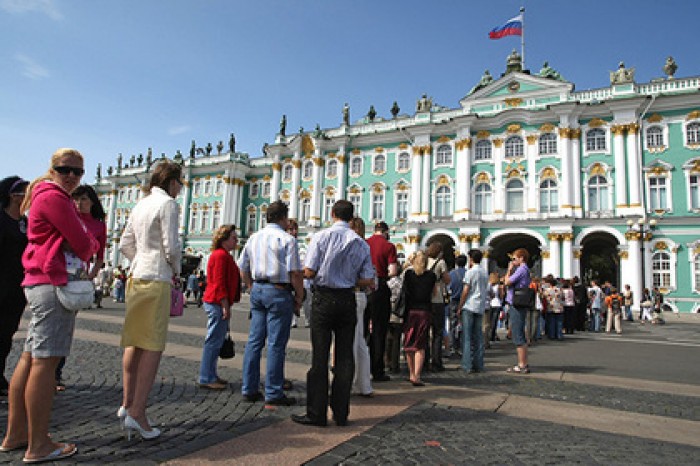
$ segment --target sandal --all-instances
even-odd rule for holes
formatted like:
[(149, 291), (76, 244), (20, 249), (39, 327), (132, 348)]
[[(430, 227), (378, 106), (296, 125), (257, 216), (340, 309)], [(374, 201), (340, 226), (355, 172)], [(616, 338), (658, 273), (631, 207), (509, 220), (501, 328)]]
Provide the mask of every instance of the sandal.
[(521, 367), (522, 366), (516, 364), (515, 366), (507, 368), (507, 372), (509, 373), (526, 374), (530, 374), (529, 366), (525, 365), (527, 366)]

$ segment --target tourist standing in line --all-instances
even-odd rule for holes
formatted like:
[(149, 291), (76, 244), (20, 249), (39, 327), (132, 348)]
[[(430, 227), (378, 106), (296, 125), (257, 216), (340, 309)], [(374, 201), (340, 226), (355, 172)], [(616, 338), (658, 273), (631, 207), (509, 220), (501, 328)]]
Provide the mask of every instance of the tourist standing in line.
[(419, 250), (415, 254), (411, 263), (412, 267), (408, 268), (404, 274), (405, 303), (404, 346), (409, 373), (409, 380), (413, 386), (424, 386), (421, 376), (423, 367), (426, 357), (426, 348), (428, 344), (428, 335), (432, 320), (432, 297), (437, 279), (436, 275), (427, 270), (428, 258), (424, 251)]
[(69, 355), (75, 326), (75, 312), (66, 309), (57, 298), (56, 287), (65, 286), (69, 279), (83, 271), (82, 266), (97, 250), (99, 244), (82, 223), (70, 195), (78, 186), (84, 171), (83, 156), (76, 149), (59, 149), (53, 154), (48, 172), (31, 183), (20, 208), (21, 214), (29, 211), (27, 232), (28, 244), (22, 257), (25, 275), (22, 283), (31, 313), (25, 345), (10, 382), (7, 429), (2, 444), (3, 451), (27, 448), (23, 462), (53, 461), (71, 456), (78, 452), (75, 444), (54, 442), (48, 431), (55, 391), (55, 370), (60, 358)]
[(426, 358), (430, 361), (429, 370), (437, 372), (445, 371), (442, 360), (442, 351), (444, 331), (444, 320), (446, 285), (450, 285), (450, 276), (447, 270), (447, 265), (443, 258), (443, 250), (442, 244), (438, 242), (434, 242), (427, 248), (426, 253), (428, 257), (428, 270), (436, 275), (437, 285), (433, 291), (432, 302), (432, 316), (430, 336), (430, 341), (426, 353)]
[[(265, 400), (267, 404), (287, 406), (296, 404), (296, 399), (285, 395), (283, 389), (286, 348), (290, 334), (292, 315), (298, 315), (302, 304), (303, 296), (302, 271), (296, 239), (286, 231), (288, 224), (288, 207), (283, 201), (274, 201), (268, 208), (266, 214), (266, 227), (251, 235), (240, 256), (238, 263), (245, 284), (250, 291), (251, 316), (249, 334), (244, 355), (242, 392), (246, 401), (251, 402)], [(260, 394), (260, 363), (262, 351), (267, 341), (267, 364), (265, 380), (265, 394)]]
[(541, 295), (547, 304), (547, 330), (548, 338), (562, 340), (563, 336), (564, 306), (563, 298), (561, 289), (557, 286), (555, 278), (549, 274), (543, 281)]
[(517, 357), (517, 363), (515, 366), (508, 368), (508, 372), (525, 374), (530, 372), (528, 361), (528, 351), (527, 340), (525, 334), (525, 324), (527, 316), (531, 306), (523, 307), (514, 307), (513, 302), (514, 289), (519, 288), (529, 288), (530, 282), (530, 272), (527, 262), (530, 256), (528, 251), (523, 248), (518, 248), (512, 254), (512, 259), (508, 266), (507, 272), (504, 279), (505, 283), (508, 288), (506, 295), (506, 306), (510, 321), (513, 342), (516, 347)]
[(488, 276), (485, 270), (480, 265), (483, 255), (479, 249), (472, 249), (468, 252), (469, 260), (469, 268), (463, 279), (464, 285), (458, 306), (458, 311), (461, 315), (463, 331), (462, 359), (461, 363), (462, 369), (469, 373), (484, 371), (484, 347), (483, 318), (488, 302)]
[(586, 323), (588, 303), (588, 297), (586, 288), (580, 281), (579, 276), (574, 276), (573, 280), (573, 286), (575, 301), (575, 318), (574, 329), (581, 331), (586, 331)]
[(606, 334), (611, 332), (613, 325), (617, 335), (622, 333), (621, 321), (622, 319), (623, 297), (618, 292), (614, 285), (610, 290), (610, 295), (605, 298), (605, 304), (607, 309)]
[(338, 200), (330, 210), (334, 225), (313, 235), (307, 254), (304, 271), (305, 277), (313, 279), (314, 290), (311, 329), (312, 365), (307, 374), (307, 398), (306, 415), (292, 415), (292, 421), (306, 425), (323, 426), (327, 425), (327, 414), (329, 403), (329, 389), (328, 362), (331, 340), (335, 340), (334, 364), (330, 398), (330, 406), (337, 426), (346, 426), (349, 413), (349, 402), (354, 373), (353, 343), (357, 321), (357, 311), (355, 295), (355, 287), (375, 287), (375, 273), (368, 244), (351, 229), (348, 222), (353, 218), (353, 204), (345, 200)]
[(590, 306), (591, 321), (590, 324), (590, 330), (596, 332), (600, 332), (601, 313), (604, 303), (605, 296), (602, 290), (598, 285), (597, 280), (591, 280), (591, 286), (588, 291), (589, 300), (591, 305)]
[[(364, 315), (367, 305), (367, 293), (368, 289), (364, 287), (355, 287), (355, 293), (357, 320), (353, 345), (353, 354), (355, 365), (355, 372), (353, 385), (354, 391), (362, 396), (368, 397), (372, 396), (373, 392), (371, 381), (371, 365), (369, 349), (366, 339), (364, 337)], [(361, 217), (355, 217), (350, 220), (349, 225), (352, 230), (361, 238), (365, 238), (365, 224)]]
[(562, 294), (564, 305), (564, 334), (573, 334), (575, 330), (575, 318), (576, 307), (574, 291), (570, 280), (564, 280), (562, 287)]
[(644, 288), (642, 293), (642, 297), (640, 303), (640, 313), (639, 320), (642, 325), (647, 321), (652, 322), (651, 310), (653, 305), (651, 296), (650, 292), (648, 288)]
[(371, 254), (372, 262), (376, 270), (378, 282), (377, 288), (368, 298), (368, 315), (371, 322), (370, 343), (371, 371), (374, 382), (389, 381), (390, 377), (385, 373), (384, 360), (386, 345), (386, 336), (390, 318), (390, 291), (387, 284), (389, 278), (397, 274), (397, 257), (395, 245), (388, 241), (389, 235), (389, 226), (384, 222), (378, 222), (375, 226), (373, 235), (367, 240)]
[(634, 303), (634, 298), (633, 293), (629, 284), (625, 284), (625, 290), (623, 294), (624, 307), (625, 311), (625, 319), (630, 322), (634, 321), (632, 312), (631, 308)]
[(9, 384), (4, 375), (6, 364), (6, 360), (12, 348), (12, 339), (18, 328), (26, 303), (26, 298), (21, 284), (24, 277), (24, 269), (22, 265), (22, 255), (27, 244), (27, 218), (20, 213), (20, 207), (24, 198), (28, 182), (18, 176), (11, 176), (0, 181), (0, 245), (0, 284), (0, 302), (2, 306), (0, 313), (0, 396), (7, 396)]
[(162, 355), (166, 345), (172, 286), (180, 284), (179, 277), (181, 266), (181, 246), (179, 240), (179, 208), (175, 200), (183, 186), (181, 165), (165, 160), (156, 165), (151, 175), (146, 196), (141, 199), (133, 209), (121, 238), (119, 247), (126, 258), (131, 261), (130, 275), (126, 283), (126, 313), (120, 344), (124, 348), (123, 363), (123, 400), (117, 414), (130, 436), (135, 431), (144, 439), (154, 439), (160, 436), (160, 430), (151, 426), (146, 414), (148, 396), (152, 388)]
[(486, 346), (488, 349), (488, 342), (493, 342), (497, 340), (497, 331), (500, 315), (503, 309), (503, 302), (504, 292), (503, 287), (500, 282), (500, 278), (497, 272), (492, 272), (489, 276), (489, 295), (490, 299), (489, 306), (491, 314), (491, 331), (486, 334), (487, 342)]
[(189, 275), (187, 279), (187, 284), (185, 294), (186, 298), (189, 300), (191, 293), (195, 301), (197, 300), (198, 290), (199, 292), (198, 285), (198, 280), (196, 272), (193, 270)]
[(450, 303), (448, 306), (448, 317), (445, 324), (449, 339), (449, 350), (451, 355), (457, 351), (461, 351), (461, 346), (460, 329), (462, 329), (459, 302), (461, 298), (464, 285), (464, 277), (466, 272), (467, 258), (465, 255), (459, 255), (455, 260), (455, 268), (449, 272), (450, 278), (449, 290), (450, 298)]
[[(387, 339), (385, 355), (385, 365), (391, 374), (400, 374), (400, 358), (402, 347), (401, 341), (403, 329), (403, 319), (392, 312), (390, 318), (387, 334)], [(391, 294), (391, 300), (392, 311), (397, 304), (400, 296), (403, 281), (403, 275), (401, 271), (401, 263), (397, 268), (398, 275), (390, 278), (388, 284)]]
[(207, 264), (208, 285), (203, 296), (203, 307), (208, 316), (207, 331), (204, 343), (198, 381), (199, 387), (217, 390), (223, 390), (228, 386), (228, 382), (218, 376), (217, 367), (219, 353), (229, 329), (232, 305), (240, 301), (241, 293), (241, 280), (239, 270), (231, 254), (238, 244), (235, 225), (229, 224), (217, 227), (212, 240), (212, 251)]

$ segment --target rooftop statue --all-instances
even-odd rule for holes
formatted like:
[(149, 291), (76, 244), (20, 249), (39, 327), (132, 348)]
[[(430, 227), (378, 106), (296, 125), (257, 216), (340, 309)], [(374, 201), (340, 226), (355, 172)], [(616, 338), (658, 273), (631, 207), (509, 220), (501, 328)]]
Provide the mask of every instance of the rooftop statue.
[(324, 133), (320, 127), (320, 124), (317, 123), (313, 134), (314, 138), (321, 139), (321, 138), (325, 138), (325, 134)]
[(367, 116), (370, 122), (373, 122), (375, 118), (377, 113), (373, 105), (371, 105), (369, 111), (368, 110)]
[(96, 177), (99, 181), (101, 178), (101, 163), (99, 163), (97, 164), (96, 173)]
[(173, 158), (174, 161), (177, 162), (181, 162), (183, 158), (181, 151), (178, 149), (176, 152), (175, 156)]
[(209, 156), (210, 156), (213, 149), (213, 147), (211, 143), (209, 142), (206, 147), (205, 150), (207, 158)]
[(468, 95), (470, 95), (487, 86), (492, 82), (493, 82), (493, 78), (490, 73), (488, 69), (486, 69), (480, 80), (470, 91)]
[(118, 170), (122, 168), (123, 158), (121, 153), (119, 153), (117, 159), (117, 168)]
[(673, 57), (669, 56), (666, 60), (666, 62), (663, 68), (664, 73), (667, 75), (668, 79), (673, 79), (676, 71), (678, 67)]
[(113, 172), (113, 167), (111, 166), (109, 166), (107, 170), (107, 174), (108, 176), (112, 176)]
[(130, 162), (129, 166), (132, 167), (134, 166), (136, 162), (136, 158), (135, 155), (131, 154), (133, 155), (130, 158)]
[(146, 161), (147, 166), (150, 167), (152, 164), (153, 159), (152, 152), (152, 148), (149, 147), (147, 152)]
[(217, 149), (217, 154), (220, 155), (223, 150), (224, 146), (223, 141), (220, 140), (216, 147)]
[(350, 111), (348, 103), (345, 103), (343, 107), (342, 113), (343, 117), (343, 124), (349, 126), (350, 124)]
[(416, 112), (420, 113), (421, 112), (429, 112), (431, 109), (433, 104), (432, 99), (427, 97), (427, 94), (423, 94), (421, 98), (417, 101), (416, 108)]
[(143, 164), (143, 162), (144, 158), (142, 153), (140, 153), (137, 159), (137, 163), (139, 167)]
[(234, 133), (232, 133), (230, 134), (229, 145), (229, 149), (231, 154), (235, 153), (236, 149), (235, 147), (236, 143), (236, 139)]
[(610, 81), (611, 85), (633, 83), (634, 81), (635, 68), (626, 69), (624, 63), (622, 60), (619, 64), (618, 70), (610, 72)]
[(192, 140), (192, 142), (189, 154), (190, 158), (195, 158), (196, 151), (196, 147), (195, 140)]
[(267, 142), (263, 144), (262, 148), (262, 152), (263, 156), (267, 156), (268, 154), (268, 148), (269, 146)]
[(287, 119), (286, 115), (283, 115), (279, 126), (279, 133), (281, 136), (285, 136), (286, 133)]
[(520, 72), (522, 71), (522, 58), (518, 52), (514, 48), (511, 54), (507, 58), (506, 74), (510, 73), (515, 71)]
[(393, 118), (396, 119), (400, 111), (400, 107), (398, 105), (397, 101), (394, 101), (390, 111), (392, 115)]
[(542, 68), (539, 72), (539, 76), (547, 78), (553, 79), (561, 81), (566, 81), (557, 71), (550, 67), (547, 61), (545, 61)]

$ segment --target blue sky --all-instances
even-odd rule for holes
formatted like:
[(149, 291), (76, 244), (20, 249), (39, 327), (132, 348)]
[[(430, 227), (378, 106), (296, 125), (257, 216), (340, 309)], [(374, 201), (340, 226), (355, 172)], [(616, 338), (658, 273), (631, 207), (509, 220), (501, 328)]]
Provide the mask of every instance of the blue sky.
[(119, 152), (127, 159), (152, 147), (155, 154), (188, 153), (192, 138), (200, 147), (236, 135), (237, 149), (257, 157), (264, 142), (273, 142), (282, 113), (288, 116), (287, 132), (339, 126), (343, 102), (349, 102), (353, 122), (362, 117), (373, 103), (379, 115), (387, 118), (394, 99), (404, 112), (412, 114), (420, 94), (427, 93), (437, 103), (454, 109), (487, 68), (496, 77), (505, 70), (505, 57), (521, 44), (519, 36), (489, 41), (488, 32), (526, 8), (526, 66), (536, 73), (546, 60), (579, 90), (608, 86), (608, 71), (616, 69), (619, 60), (637, 69), (637, 83), (660, 77), (666, 56), (673, 55), (679, 66), (677, 77), (700, 75), (700, 56), (697, 52), (697, 24), (700, 2), (685, 0), (649, 1), (497, 0), (482, 2), (463, 0), (286, 0), (0, 0), (0, 159), (3, 163), (2, 177), (16, 173), (30, 179), (45, 173), (51, 153), (58, 147), (75, 147), (86, 156), (87, 182), (93, 182), (96, 164), (114, 165)]

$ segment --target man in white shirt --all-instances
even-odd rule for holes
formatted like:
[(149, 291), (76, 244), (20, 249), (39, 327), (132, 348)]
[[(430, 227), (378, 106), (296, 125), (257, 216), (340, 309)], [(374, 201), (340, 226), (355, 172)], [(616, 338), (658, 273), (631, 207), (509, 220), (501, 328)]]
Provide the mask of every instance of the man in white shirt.
[(601, 311), (604, 301), (604, 294), (596, 280), (591, 280), (591, 286), (588, 291), (589, 301), (591, 302), (590, 315), (591, 320), (590, 325), (590, 331), (599, 332), (600, 330)]
[[(466, 273), (463, 280), (464, 286), (458, 306), (458, 312), (461, 316), (463, 328), (462, 368), (467, 372), (484, 372), (484, 338), (482, 326), (485, 311), (488, 299), (488, 276), (486, 272), (480, 265), (483, 255), (479, 249), (473, 249), (468, 252), (469, 262), (469, 269)], [(474, 351), (471, 350), (474, 345)]]

